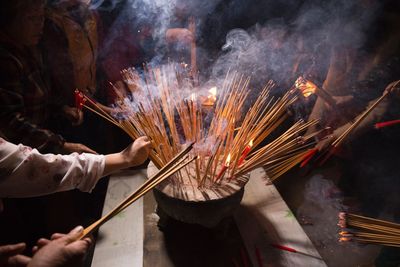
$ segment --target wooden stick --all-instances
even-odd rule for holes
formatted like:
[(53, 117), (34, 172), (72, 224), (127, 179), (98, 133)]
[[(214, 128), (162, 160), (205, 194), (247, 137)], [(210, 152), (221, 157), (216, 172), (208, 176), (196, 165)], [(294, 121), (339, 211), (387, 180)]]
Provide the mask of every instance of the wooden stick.
[(371, 111), (389, 95), (390, 94), (386, 92), (374, 102), (355, 122), (340, 136), (332, 143), (332, 146), (336, 147), (340, 145), (344, 140), (345, 138), (349, 136), (352, 131), (368, 116)]
[(195, 19), (192, 15), (189, 20), (189, 30), (192, 34), (191, 49), (191, 71), (192, 75), (195, 85), (197, 85), (197, 64), (196, 45), (196, 26)]

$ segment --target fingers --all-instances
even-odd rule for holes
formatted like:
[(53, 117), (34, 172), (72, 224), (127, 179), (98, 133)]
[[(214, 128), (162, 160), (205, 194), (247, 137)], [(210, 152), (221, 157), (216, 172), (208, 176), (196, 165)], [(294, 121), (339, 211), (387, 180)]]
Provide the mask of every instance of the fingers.
[(79, 238), (83, 232), (84, 228), (81, 226), (77, 226), (67, 234), (64, 236), (59, 238), (59, 239), (68, 244), (79, 239)]
[(67, 246), (69, 251), (75, 255), (79, 257), (80, 256), (84, 256), (90, 247), (92, 243), (91, 239), (87, 238), (84, 238), (84, 239), (73, 242), (68, 245)]
[(29, 263), (31, 260), (31, 258), (24, 255), (15, 255), (17, 256), (10, 257), (8, 260), (8, 266), (19, 267), (26, 267)]
[(149, 136), (141, 136), (135, 140), (147, 142), (151, 140), (147, 137)]
[(35, 245), (32, 249), (32, 253), (34, 254), (40, 249), (51, 242), (52, 241), (44, 238), (42, 238), (38, 240), (36, 246)]
[(400, 81), (400, 80), (396, 81), (395, 81), (389, 84), (386, 88), (384, 93), (392, 93), (397, 89), (399, 89)]
[(2, 246), (0, 246), (0, 257), (10, 257), (21, 253), (25, 250), (26, 246), (26, 244), (24, 243), (17, 243), (19, 244), (14, 244)]
[(65, 236), (67, 234), (55, 233), (51, 236), (51, 240), (55, 240)]
[(84, 145), (80, 144), (81, 146), (81, 152), (85, 153), (98, 154), (97, 152), (89, 148)]
[(146, 136), (142, 136), (137, 139), (138, 140), (139, 140), (143, 142), (143, 146), (150, 147), (151, 145), (151, 140)]
[(76, 108), (74, 112), (75, 113), (74, 116), (72, 124), (73, 126), (77, 126), (82, 124), (83, 122), (83, 114), (82, 110)]

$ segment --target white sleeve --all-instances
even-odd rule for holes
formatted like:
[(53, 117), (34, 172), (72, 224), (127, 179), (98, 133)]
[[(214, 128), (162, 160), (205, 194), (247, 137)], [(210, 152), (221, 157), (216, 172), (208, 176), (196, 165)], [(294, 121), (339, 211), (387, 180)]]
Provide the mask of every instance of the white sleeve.
[(35, 149), (21, 145), (15, 145), (0, 138), (0, 198), (13, 197), (29, 197), (50, 194), (55, 192), (71, 190), (77, 188), (82, 191), (86, 192), (90, 192), (94, 187), (104, 171), (105, 159), (104, 155), (97, 155), (84, 153), (82, 154), (75, 153), (68, 155), (41, 154)]

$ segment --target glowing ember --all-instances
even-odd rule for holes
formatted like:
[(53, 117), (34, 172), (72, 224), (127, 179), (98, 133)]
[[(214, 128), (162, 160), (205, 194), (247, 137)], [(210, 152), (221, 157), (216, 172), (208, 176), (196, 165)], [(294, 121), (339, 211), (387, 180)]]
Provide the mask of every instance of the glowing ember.
[(238, 162), (238, 165), (241, 166), (243, 162), (251, 150), (251, 149), (253, 145), (253, 140), (250, 140), (249, 144), (246, 146)]
[(226, 160), (225, 164), (228, 168), (229, 167), (231, 159), (231, 154), (229, 153)]
[(295, 83), (295, 87), (300, 90), (304, 97), (307, 98), (316, 92), (317, 88), (317, 86), (312, 82), (300, 76), (296, 81)]
[(216, 101), (217, 91), (217, 87), (214, 87), (210, 88), (208, 92), (209, 92), (209, 94), (206, 99), (202, 104), (205, 106), (213, 106)]
[(349, 237), (340, 237), (339, 240), (339, 242), (347, 242), (351, 241), (351, 238)]
[(194, 93), (192, 93), (190, 98), (192, 102), (195, 102), (196, 100), (196, 94)]

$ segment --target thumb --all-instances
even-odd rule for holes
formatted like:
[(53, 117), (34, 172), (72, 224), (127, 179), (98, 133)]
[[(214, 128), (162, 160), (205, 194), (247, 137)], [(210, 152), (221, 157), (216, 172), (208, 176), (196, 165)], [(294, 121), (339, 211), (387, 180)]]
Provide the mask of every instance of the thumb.
[(26, 248), (26, 244), (24, 243), (17, 243), (19, 244), (14, 244), (10, 245), (0, 246), (0, 257), (8, 257), (16, 255), (22, 253), (25, 249)]
[(74, 241), (78, 240), (82, 233), (84, 229), (82, 226), (77, 226), (67, 234), (64, 236), (59, 238), (60, 241), (66, 244), (68, 244)]

